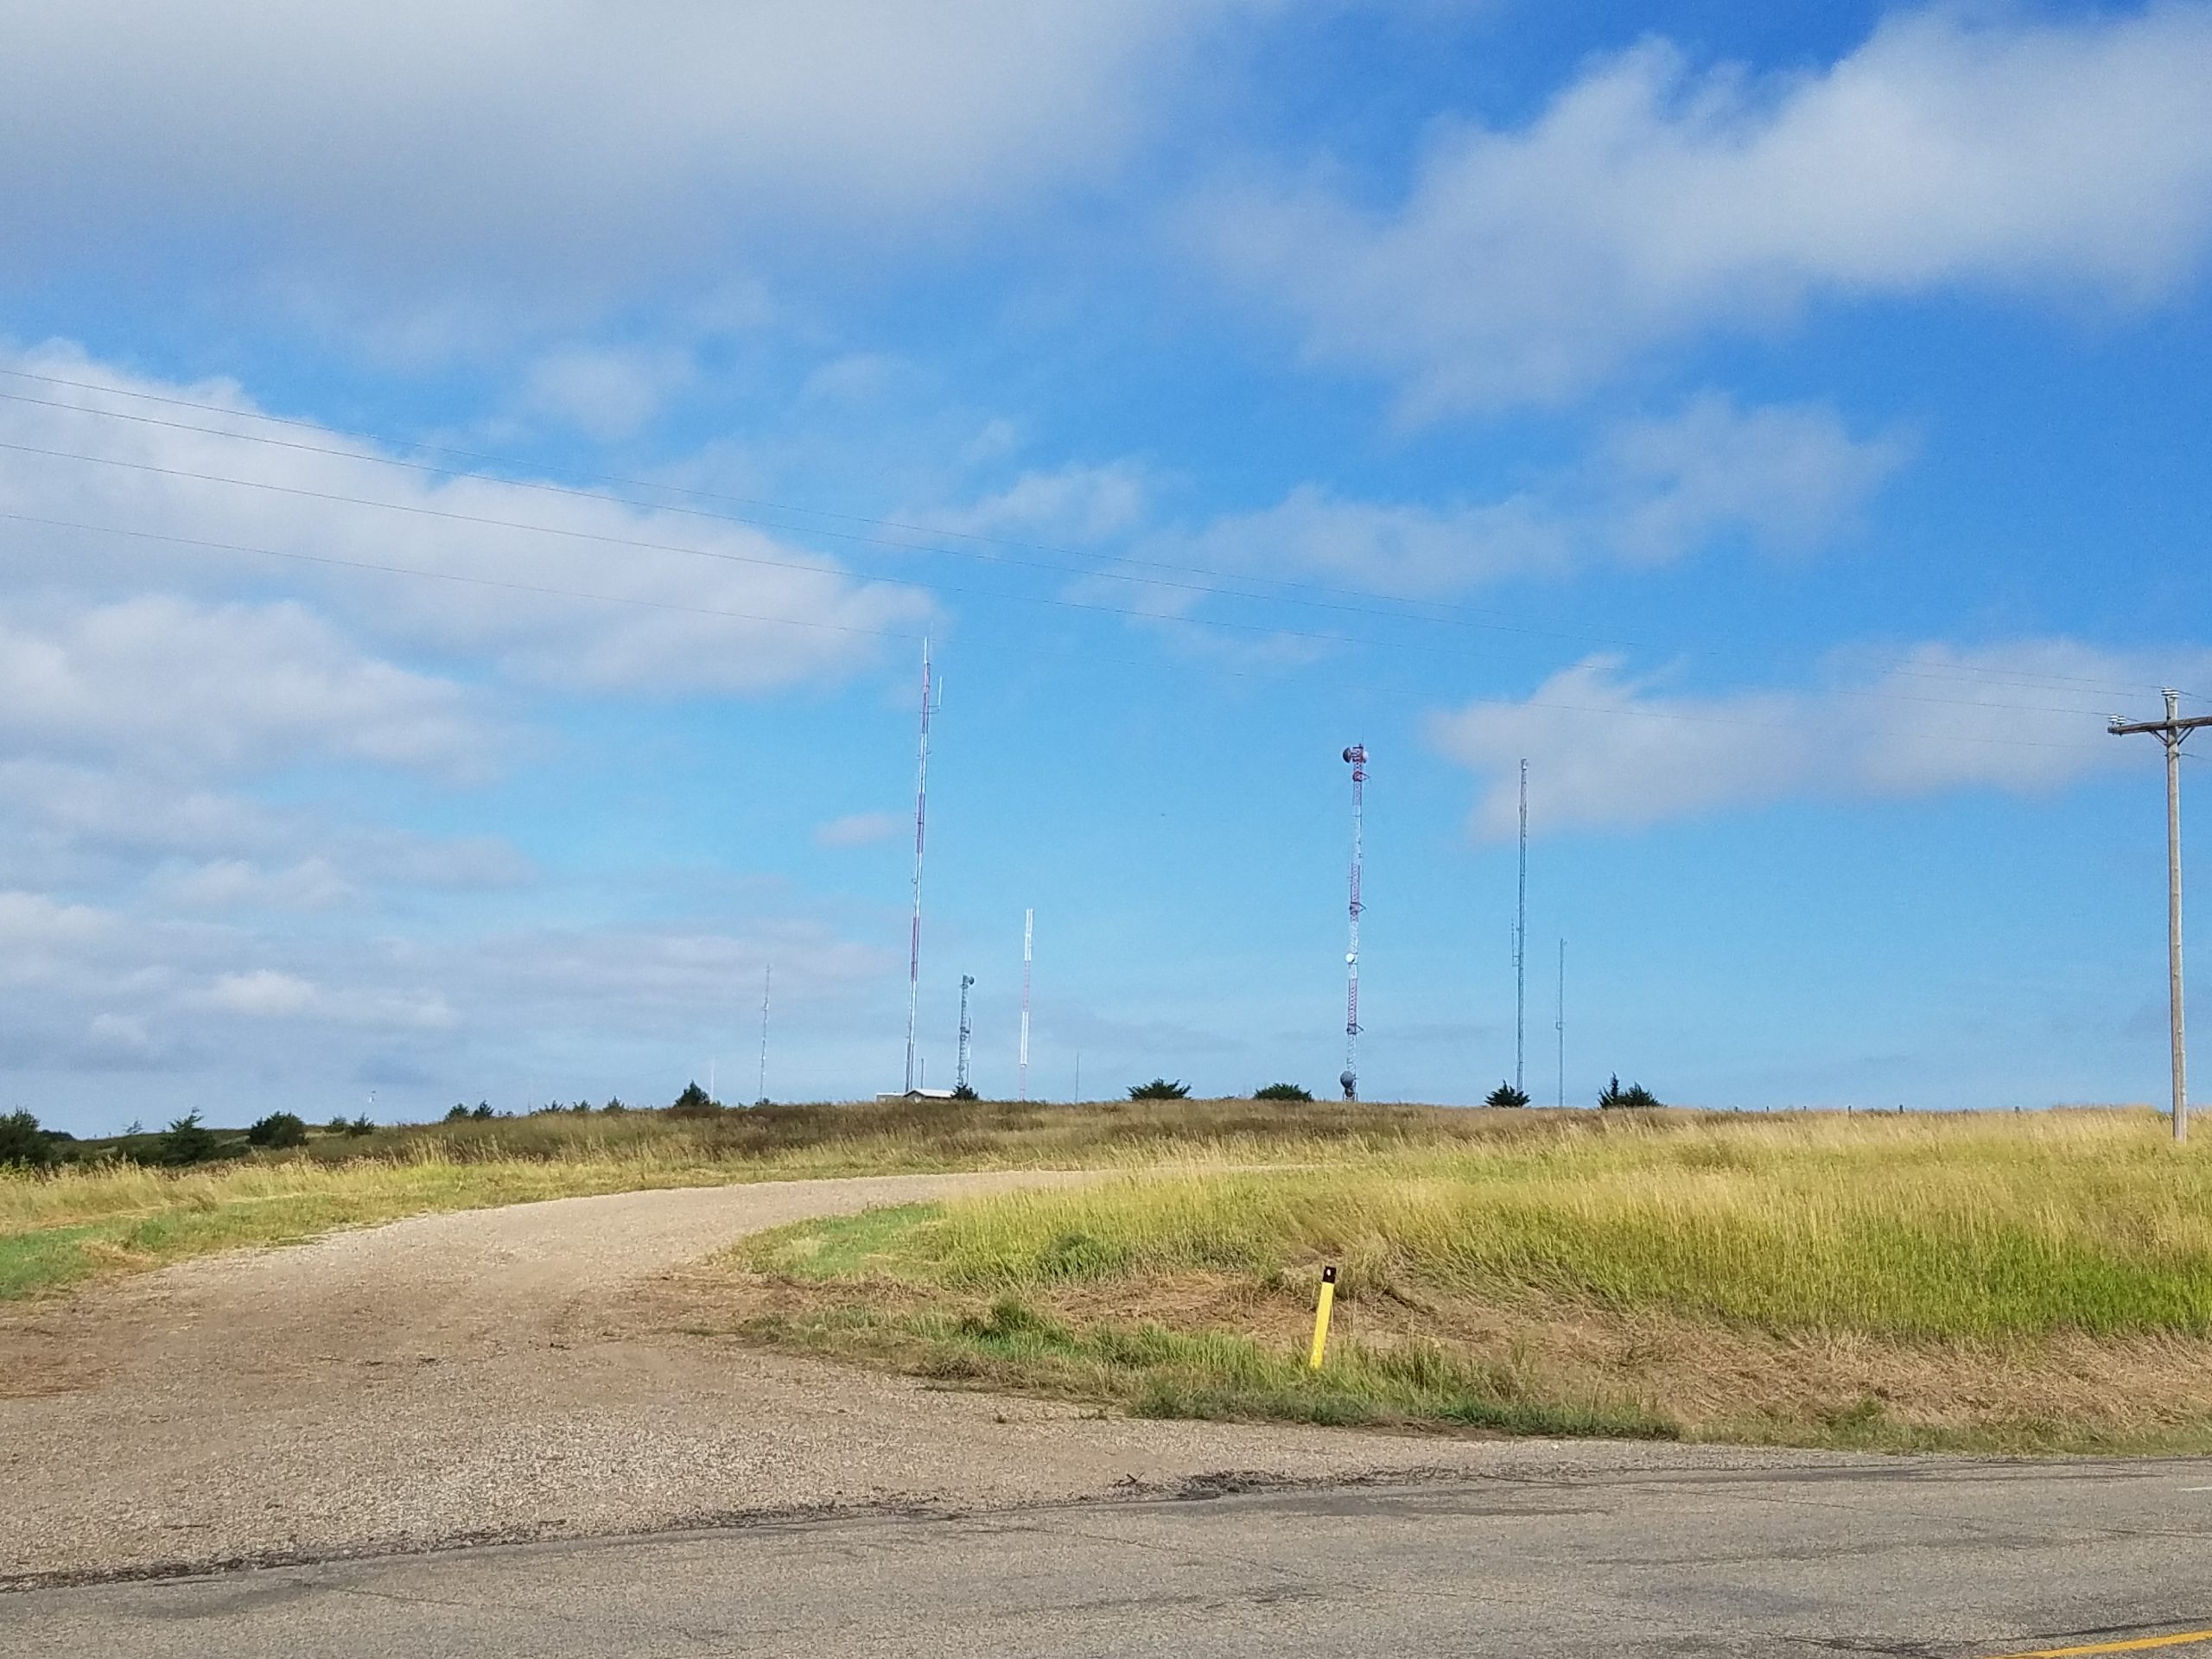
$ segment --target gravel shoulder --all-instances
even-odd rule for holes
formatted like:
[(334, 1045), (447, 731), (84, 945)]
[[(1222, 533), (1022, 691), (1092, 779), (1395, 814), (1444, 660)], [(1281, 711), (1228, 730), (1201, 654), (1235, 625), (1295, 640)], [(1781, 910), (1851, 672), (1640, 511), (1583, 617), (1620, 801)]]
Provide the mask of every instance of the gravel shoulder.
[(1069, 1405), (983, 1395), (747, 1349), (683, 1331), (680, 1269), (745, 1233), (810, 1217), (1086, 1177), (1050, 1171), (803, 1181), (632, 1193), (423, 1217), (281, 1250), (208, 1259), (0, 1314), (0, 1588), (260, 1562), (320, 1560), (495, 1541), (647, 1532), (845, 1509), (981, 1510), (1235, 1485), (1477, 1475), (1525, 1479), (1664, 1469), (1802, 1465), (1853, 1459), (1703, 1447), (1436, 1439), (1294, 1427), (1133, 1421)]

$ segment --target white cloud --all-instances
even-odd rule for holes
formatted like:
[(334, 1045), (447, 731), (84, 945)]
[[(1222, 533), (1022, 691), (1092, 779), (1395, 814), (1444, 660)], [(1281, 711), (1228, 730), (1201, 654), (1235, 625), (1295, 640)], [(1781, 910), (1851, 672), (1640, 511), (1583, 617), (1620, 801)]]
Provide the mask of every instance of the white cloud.
[(301, 829), (294, 817), (234, 794), (165, 778), (25, 757), (0, 763), (0, 813), (21, 826), (21, 835), (51, 846), (133, 856), (152, 854), (190, 856), (267, 850), (287, 841)]
[(221, 859), (198, 865), (169, 867), (156, 872), (149, 886), (156, 896), (168, 905), (184, 910), (225, 911), (238, 909), (323, 910), (353, 901), (360, 892), (327, 857), (313, 856), (282, 868), (269, 868), (240, 858)]
[(258, 969), (249, 972), (219, 975), (207, 995), (213, 1007), (257, 1018), (286, 1016), (304, 1012), (318, 999), (317, 987), (299, 976), (269, 969)]
[(0, 610), (0, 744), (127, 761), (143, 772), (267, 770), (299, 759), (327, 758), (450, 772), (480, 771), (490, 732), (467, 710), (461, 688), (365, 657), (299, 604), (207, 605), (151, 595), (76, 610), (52, 605)]
[(690, 381), (695, 371), (690, 359), (677, 352), (571, 346), (548, 353), (528, 368), (520, 400), (528, 412), (551, 416), (601, 441), (628, 437), (655, 417), (670, 395)]
[(1489, 839), (1515, 833), (1518, 760), (1531, 760), (1532, 825), (1546, 831), (1580, 826), (1633, 826), (1793, 798), (1896, 798), (1975, 786), (2028, 794), (2061, 788), (2088, 774), (2141, 760), (2103, 730), (2112, 709), (2148, 702), (2157, 684), (2199, 681), (2212, 666), (2212, 652), (2199, 648), (2121, 653), (2055, 638), (1971, 648), (1929, 643), (1878, 662), (1866, 653), (1838, 653), (1814, 686), (1698, 694), (1667, 690), (1659, 678), (1627, 674), (1618, 658), (1593, 657), (1555, 674), (1523, 702), (1478, 703), (1433, 717), (1430, 737), (1439, 750), (1484, 779), (1472, 827)]
[(0, 982), (18, 986), (40, 982), (55, 976), (80, 954), (105, 948), (118, 935), (116, 918), (109, 912), (94, 906), (64, 902), (44, 894), (19, 891), (0, 891)]
[[(1161, 534), (1143, 544), (1147, 556), (1196, 569), (1324, 578), (1331, 583), (1402, 599), (1444, 599), (1507, 578), (1563, 575), (1611, 559), (1643, 564), (1677, 558), (1716, 541), (1738, 539), (1765, 553), (1804, 552), (1844, 532), (1907, 453), (1897, 435), (1853, 437), (1834, 410), (1821, 404), (1776, 404), (1742, 410), (1723, 394), (1704, 392), (1673, 412), (1616, 426), (1585, 462), (1496, 500), (1440, 506), (1345, 499), (1313, 485), (1300, 486), (1272, 507), (1220, 517), (1193, 532)], [(1194, 602), (1187, 592), (1154, 603)]]
[[(45, 385), (35, 395), (69, 408), (0, 402), (0, 513), (139, 532), (138, 540), (17, 522), (10, 528), (16, 583), (65, 571), (73, 588), (217, 588), (278, 578), (341, 604), (353, 626), (391, 648), (473, 658), (535, 683), (678, 695), (754, 692), (843, 676), (871, 658), (882, 632), (918, 627), (932, 609), (918, 591), (854, 580), (835, 563), (742, 525), (637, 506), (586, 492), (550, 492), (484, 477), (442, 477), (380, 464), (375, 447), (334, 432), (227, 423), (298, 447), (241, 442), (186, 428), (226, 425), (225, 416), (157, 411), (170, 425), (102, 418), (88, 407), (156, 412), (144, 403)], [(0, 360), (71, 381), (168, 397), (181, 389), (122, 374), (59, 346)], [(216, 384), (181, 390), (196, 401), (255, 412), (237, 389)], [(130, 466), (91, 465), (24, 450), (106, 456)], [(432, 573), (414, 578), (344, 568), (347, 562)], [(296, 556), (288, 561), (225, 550), (238, 547)]]
[(878, 403), (901, 383), (914, 378), (914, 365), (897, 357), (880, 353), (860, 352), (841, 354), (811, 371), (799, 387), (796, 401), (801, 405), (841, 405), (863, 407)]
[(2212, 7), (2168, 3), (2131, 15), (2037, 23), (1948, 6), (1891, 17), (1856, 50), (1821, 72), (1758, 78), (1732, 66), (1694, 73), (1677, 50), (1656, 41), (1593, 66), (1525, 128), (1504, 131), (1459, 122), (1439, 129), (1402, 204), (1377, 213), (1325, 186), (1231, 191), (1205, 205), (1205, 232), (1229, 267), (1291, 308), (1318, 358), (1381, 370), (1402, 381), (1413, 411), (1568, 398), (1653, 346), (1706, 330), (1772, 324), (1809, 299), (1908, 296), (1961, 288), (2101, 297), (2127, 306), (2156, 301), (2196, 271), (2212, 230)]
[(1313, 485), (1295, 487), (1281, 503), (1255, 512), (1223, 516), (1187, 537), (1163, 537), (1147, 549), (1198, 568), (1260, 572), (1287, 569), (1377, 593), (1404, 597), (1434, 597), (1508, 577), (1565, 569), (1571, 562), (1574, 538), (1554, 504), (1530, 495), (1516, 496), (1496, 502), (1444, 508), (1342, 499)]
[(902, 957), (889, 949), (855, 943), (811, 919), (761, 918), (741, 928), (692, 925), (543, 928), (509, 932), (464, 928), (449, 937), (381, 937), (351, 940), (342, 950), (294, 929), (180, 920), (152, 910), (66, 903), (43, 894), (0, 889), (0, 984), (10, 995), (10, 1018), (0, 1028), (0, 1067), (16, 1081), (70, 1079), (65, 1097), (79, 1096), (89, 1075), (124, 1068), (165, 1079), (148, 1099), (169, 1110), (194, 1103), (212, 1077), (238, 1093), (212, 1105), (232, 1122), (293, 1090), (327, 1100), (368, 1069), (474, 1092), (486, 1072), (509, 1077), (516, 1049), (559, 1055), (559, 1071), (593, 1071), (614, 1050), (669, 1065), (669, 1044), (728, 1032), (734, 986), (758, 990), (765, 967), (774, 963), (779, 1030), (828, 1030), (840, 1045), (849, 1040), (853, 1010), (885, 987)]
[(817, 845), (826, 848), (849, 848), (874, 844), (893, 837), (904, 826), (904, 820), (893, 814), (877, 810), (842, 816), (817, 826), (813, 837)]
[(0, 881), (58, 890), (133, 881), (148, 871), (152, 893), (167, 904), (197, 910), (240, 907), (318, 909), (372, 889), (480, 892), (514, 887), (531, 879), (531, 866), (508, 842), (486, 836), (435, 836), (357, 823), (349, 817), (299, 804), (278, 806), (128, 760), (114, 769), (29, 757), (0, 762)]
[(1603, 537), (1624, 556), (1645, 563), (1674, 559), (1715, 536), (1740, 533), (1770, 551), (1801, 551), (1817, 546), (1847, 525), (1879, 486), (1905, 461), (1907, 445), (1895, 434), (1854, 439), (1833, 410), (1821, 405), (1771, 405), (1739, 411), (1726, 397), (1708, 392), (1693, 399), (1673, 417), (1629, 422), (1611, 435), (1605, 462), (1613, 478)]
[(1027, 472), (1005, 488), (966, 507), (928, 514), (930, 522), (944, 529), (970, 534), (995, 534), (1065, 542), (1092, 543), (1123, 534), (1136, 525), (1147, 513), (1150, 492), (1144, 469), (1133, 461), (1122, 461), (1102, 465), (1071, 464), (1054, 470)]
[(87, 1027), (88, 1043), (92, 1048), (124, 1059), (137, 1059), (150, 1056), (152, 1046), (143, 1019), (103, 1012), (94, 1016)]
[(1212, 24), (1248, 0), (761, 0), (730, 6), (667, 0), (397, 0), (370, 9), (209, 0), (184, 10), (159, 0), (75, 0), (13, 16), (0, 76), (0, 197), (12, 263), (124, 232), (271, 245), (271, 260), (365, 270), (385, 282), (471, 270), (521, 286), (604, 287), (677, 266), (707, 271), (752, 241), (801, 242), (804, 227), (858, 227), (879, 240), (1019, 199), (1039, 186), (1107, 170), (1176, 99)]
[(219, 974), (207, 988), (182, 998), (184, 1006), (210, 1007), (254, 1020), (314, 1020), (321, 1023), (399, 1030), (443, 1031), (458, 1025), (458, 1016), (443, 997), (434, 993), (369, 986), (334, 990), (289, 972), (267, 969)]
[(841, 938), (821, 923), (795, 919), (759, 924), (742, 931), (701, 928), (542, 929), (482, 939), (450, 949), (408, 953), (408, 965), (469, 985), (474, 998), (520, 1025), (622, 1034), (695, 1028), (701, 1018), (721, 1026), (729, 1020), (735, 987), (757, 995), (765, 969), (772, 963), (779, 1006), (823, 1007), (881, 982), (905, 967), (904, 951)]

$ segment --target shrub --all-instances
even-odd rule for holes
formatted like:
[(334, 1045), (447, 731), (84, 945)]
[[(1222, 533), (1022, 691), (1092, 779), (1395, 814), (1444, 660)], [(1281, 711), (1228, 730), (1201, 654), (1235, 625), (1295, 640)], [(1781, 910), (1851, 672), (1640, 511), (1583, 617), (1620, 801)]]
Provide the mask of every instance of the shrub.
[(1502, 1083), (1485, 1097), (1484, 1105), (1493, 1108), (1522, 1108), (1529, 1105), (1529, 1097), (1525, 1091), (1509, 1082)]
[(160, 1162), (168, 1166), (187, 1166), (212, 1160), (220, 1155), (218, 1138), (200, 1123), (200, 1114), (195, 1111), (173, 1121), (160, 1137), (157, 1153)]
[(1641, 1084), (1632, 1084), (1624, 1090), (1616, 1073), (1611, 1077), (1608, 1086), (1599, 1095), (1598, 1104), (1602, 1109), (1649, 1109), (1662, 1106), (1660, 1100)]
[(247, 1141), (255, 1147), (276, 1149), (298, 1147), (306, 1144), (308, 1137), (307, 1126), (303, 1120), (293, 1113), (280, 1111), (266, 1116), (249, 1127), (246, 1132)]
[(377, 1126), (371, 1118), (364, 1115), (352, 1120), (344, 1122), (342, 1126), (343, 1133), (353, 1137), (365, 1136), (373, 1133)]
[[(970, 1085), (964, 1084), (957, 1084), (952, 1093), (952, 1097), (957, 1100), (973, 1101), (980, 1098), (976, 1090)], [(761, 1104), (766, 1103), (764, 1099)]]
[(1163, 1077), (1156, 1077), (1148, 1083), (1128, 1086), (1128, 1094), (1132, 1100), (1181, 1100), (1189, 1097), (1189, 1086), (1179, 1081), (1170, 1082)]
[(720, 1112), (723, 1109), (702, 1089), (694, 1081), (689, 1083), (670, 1109), (671, 1115), (680, 1116), (704, 1116)]
[(53, 1141), (41, 1130), (34, 1114), (20, 1109), (0, 1116), (0, 1166), (38, 1169), (50, 1167), (57, 1160)]
[(619, 1097), (609, 1097), (602, 1109), (606, 1114), (622, 1114), (629, 1109)]
[(1254, 1090), (1252, 1098), (1258, 1100), (1300, 1102), (1311, 1103), (1314, 1097), (1307, 1090), (1295, 1084), (1284, 1082), (1273, 1084)]
[(342, 1113), (335, 1116), (324, 1126), (327, 1132), (334, 1135), (340, 1135), (347, 1133), (350, 1128), (350, 1121)]
[(496, 1116), (487, 1102), (480, 1101), (477, 1106), (470, 1110), (468, 1116), (474, 1121), (490, 1121)]
[(444, 1116), (443, 1122), (449, 1123), (468, 1121), (472, 1116), (471, 1109), (464, 1103), (457, 1103)]

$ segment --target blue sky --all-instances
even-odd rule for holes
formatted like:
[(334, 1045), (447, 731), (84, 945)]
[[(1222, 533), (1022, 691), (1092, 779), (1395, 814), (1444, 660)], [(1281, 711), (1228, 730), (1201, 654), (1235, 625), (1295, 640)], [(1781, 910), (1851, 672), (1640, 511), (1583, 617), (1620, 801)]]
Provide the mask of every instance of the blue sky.
[(79, 1132), (182, 1112), (431, 1115), (456, 1100), (667, 1099), (691, 1076), (753, 1094), (763, 971), (776, 978), (768, 1092), (833, 1098), (894, 1086), (901, 1074), (916, 679), (925, 633), (946, 684), (934, 746), (920, 1039), (931, 1084), (950, 1082), (959, 976), (976, 976), (976, 1083), (1012, 1091), (1023, 909), (1039, 914), (1032, 1094), (1101, 1096), (1160, 1072), (1210, 1093), (1333, 1078), (1341, 1064), (1348, 742), (1370, 747), (1363, 1092), (1471, 1102), (1513, 1068), (1513, 777), (1531, 765), (1529, 1090), (1554, 1096), (1558, 942), (1567, 940), (1566, 1095), (1586, 1101), (1613, 1071), (1688, 1103), (1991, 1106), (2158, 1097), (2164, 1069), (2162, 799), (2157, 746), (2103, 733), (2170, 684), (2212, 693), (2203, 541), (2212, 422), (2212, 5), (1535, 6), (1511, 0), (549, 5), (409, 0), (371, 10), (82, 0), (17, 24), (0, 86), (0, 1096)]

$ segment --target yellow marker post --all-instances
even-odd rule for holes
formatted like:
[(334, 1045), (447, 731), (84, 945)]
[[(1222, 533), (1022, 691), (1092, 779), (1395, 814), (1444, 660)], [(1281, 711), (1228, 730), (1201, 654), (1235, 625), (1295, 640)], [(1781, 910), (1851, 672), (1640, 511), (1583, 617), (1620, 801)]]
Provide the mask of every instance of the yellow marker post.
[(1324, 1268), (1319, 1294), (1314, 1329), (1309, 1355), (1309, 1370), (1319, 1370), (1323, 1363), (1338, 1274), (1334, 1265)]

